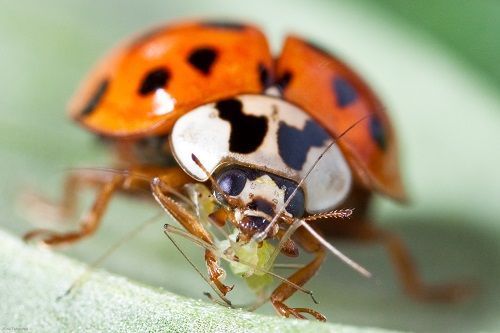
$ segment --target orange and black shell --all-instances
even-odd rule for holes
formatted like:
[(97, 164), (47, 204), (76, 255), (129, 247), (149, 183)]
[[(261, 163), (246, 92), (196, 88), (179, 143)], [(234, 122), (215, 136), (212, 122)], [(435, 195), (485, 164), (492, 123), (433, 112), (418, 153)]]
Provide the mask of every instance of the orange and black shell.
[[(119, 138), (136, 138), (168, 134), (176, 120), (184, 114), (201, 105), (242, 94), (260, 94), (273, 85), (280, 89), (282, 98), (299, 106), (317, 121), (334, 137), (339, 136), (343, 131), (362, 118), (367, 117), (339, 141), (339, 145), (356, 177), (365, 187), (398, 200), (405, 200), (405, 195), (399, 171), (397, 145), (393, 128), (383, 106), (370, 88), (357, 73), (336, 57), (314, 44), (295, 36), (287, 37), (280, 55), (276, 59), (272, 56), (265, 35), (253, 25), (229, 22), (200, 21), (181, 23), (160, 27), (124, 43), (112, 50), (96, 67), (84, 82), (70, 104), (70, 115), (88, 129), (105, 136)], [(158, 111), (158, 97), (168, 100), (168, 110)]]

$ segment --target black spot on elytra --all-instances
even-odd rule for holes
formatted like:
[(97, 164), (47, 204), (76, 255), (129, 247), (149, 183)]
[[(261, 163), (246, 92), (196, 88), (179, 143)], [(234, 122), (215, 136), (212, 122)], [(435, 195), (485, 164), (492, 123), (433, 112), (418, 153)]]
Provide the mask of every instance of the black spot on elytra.
[(268, 88), (272, 83), (272, 80), (269, 69), (262, 63), (259, 63), (258, 67), (259, 77), (261, 84), (263, 88), (264, 89)]
[(170, 78), (170, 73), (166, 68), (161, 67), (155, 68), (151, 70), (145, 75), (139, 88), (139, 95), (145, 96), (155, 92), (158, 88), (159, 89), (165, 88)]
[(254, 152), (262, 143), (267, 132), (268, 128), (267, 118), (264, 115), (259, 117), (251, 115), (246, 115), (243, 113), (241, 100), (233, 99), (229, 99), (216, 102), (216, 107), (219, 112), (220, 118), (229, 122), (231, 126), (231, 131), (229, 144), (231, 144), (229, 148), (231, 152), (246, 154)]
[(203, 21), (205, 22), (201, 22), (201, 25), (205, 27), (215, 28), (222, 29), (240, 31), (245, 29), (246, 27), (245, 25), (240, 23), (228, 21)]
[(188, 62), (198, 70), (205, 75), (208, 75), (217, 57), (217, 52), (214, 48), (208, 47), (201, 47), (203, 48), (198, 48), (192, 51), (188, 57)]
[(381, 150), (386, 150), (387, 146), (387, 138), (385, 130), (380, 118), (376, 115), (375, 114), (371, 116), (369, 123), (369, 128), (370, 134), (372, 138), (376, 143)]
[(290, 167), (296, 170), (301, 170), (306, 160), (310, 148), (322, 146), (330, 137), (327, 132), (314, 121), (308, 120), (303, 130), (301, 130), (289, 125), (282, 121), (280, 122), (278, 132), (278, 143), (279, 153), (283, 161)]
[(109, 84), (109, 80), (108, 79), (104, 79), (98, 86), (94, 92), (92, 96), (87, 103), (84, 108), (80, 111), (80, 115), (83, 116), (89, 115), (97, 107), (108, 88)]
[(276, 85), (281, 92), (282, 92), (286, 89), (293, 77), (292, 73), (290, 71), (286, 71), (277, 79), (276, 84)]
[(358, 96), (357, 91), (351, 83), (345, 79), (341, 77), (335, 77), (332, 82), (332, 87), (335, 94), (338, 107), (343, 108), (348, 106), (352, 103), (355, 102)]

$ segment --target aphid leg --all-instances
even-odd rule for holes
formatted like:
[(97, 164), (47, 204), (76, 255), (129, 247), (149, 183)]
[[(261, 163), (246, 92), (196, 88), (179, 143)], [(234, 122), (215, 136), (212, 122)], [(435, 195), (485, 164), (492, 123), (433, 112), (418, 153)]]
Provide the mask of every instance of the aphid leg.
[(425, 284), (421, 279), (418, 273), (414, 262), (407, 248), (399, 236), (389, 231), (379, 229), (371, 224), (367, 223), (357, 225), (352, 234), (353, 237), (365, 241), (374, 241), (379, 242), (385, 246), (397, 271), (400, 280), (406, 292), (411, 296), (417, 299), (428, 301), (455, 302), (460, 300), (470, 295), (473, 291), (471, 287), (464, 284), (452, 284), (436, 286), (430, 286)]
[[(326, 254), (325, 250), (321, 244), (308, 232), (303, 228), (299, 228), (295, 233), (293, 238), (303, 249), (314, 254), (315, 258), (308, 264), (298, 270), (287, 279), (290, 281), (302, 287), (318, 270), (325, 258)], [(320, 313), (314, 310), (306, 308), (291, 308), (282, 303), (296, 292), (296, 288), (294, 288), (288, 284), (282, 282), (274, 291), (271, 296), (271, 301), (277, 312), (279, 314), (286, 317), (292, 316), (301, 319), (306, 319), (302, 314), (305, 313), (309, 314), (321, 321), (326, 321), (326, 318)]]
[(35, 239), (40, 239), (44, 244), (53, 246), (72, 243), (77, 241), (94, 233), (98, 227), (110, 201), (117, 191), (134, 193), (145, 190), (149, 191), (149, 181), (155, 175), (160, 174), (163, 179), (173, 182), (174, 186), (180, 186), (182, 181), (188, 181), (187, 176), (183, 177), (178, 176), (184, 173), (178, 168), (169, 168), (160, 170), (151, 170), (146, 169), (120, 170), (75, 170), (71, 172), (66, 181), (62, 200), (60, 204), (50, 204), (46, 199), (40, 199), (40, 201), (46, 208), (50, 207), (53, 212), (58, 212), (56, 215), (63, 217), (67, 217), (72, 215), (77, 203), (77, 195), (86, 187), (94, 187), (98, 189), (97, 195), (91, 208), (87, 213), (80, 221), (80, 228), (75, 231), (64, 233), (59, 233), (51, 230), (43, 229), (38, 229), (27, 233), (23, 238), (27, 241)]
[[(212, 238), (208, 232), (199, 220), (167, 194), (171, 193), (169, 186), (159, 178), (154, 178), (151, 183), (151, 189), (156, 200), (164, 209), (168, 213), (186, 229), (191, 234), (210, 244), (213, 244)], [(211, 251), (207, 249), (205, 252), (205, 260), (210, 279), (225, 296), (234, 287), (224, 285), (220, 280), (225, 276), (225, 272), (219, 265), (219, 261), (216, 255)]]

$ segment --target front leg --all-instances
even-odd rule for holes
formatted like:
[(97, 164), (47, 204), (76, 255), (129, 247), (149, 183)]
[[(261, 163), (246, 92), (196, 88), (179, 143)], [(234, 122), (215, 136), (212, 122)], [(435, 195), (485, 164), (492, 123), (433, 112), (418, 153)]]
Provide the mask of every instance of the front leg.
[[(153, 194), (157, 202), (177, 221), (191, 234), (200, 239), (212, 245), (213, 241), (211, 236), (199, 220), (191, 213), (170, 196), (168, 194), (172, 195), (173, 193), (172, 188), (167, 185), (162, 179), (157, 177), (152, 180), (151, 187)], [(219, 265), (219, 259), (211, 250), (205, 250), (205, 261), (210, 279), (223, 295), (225, 295), (234, 288), (232, 287), (224, 285), (221, 281), (225, 275), (224, 271)]]
[(102, 170), (80, 170), (72, 171), (66, 180), (61, 203), (51, 203), (43, 198), (32, 196), (32, 209), (37, 210), (50, 211), (54, 218), (60, 217), (65, 218), (72, 215), (76, 206), (78, 195), (84, 188), (89, 187), (97, 188), (97, 195), (91, 208), (80, 221), (80, 228), (71, 232), (61, 233), (45, 229), (37, 229), (27, 233), (23, 238), (27, 241), (39, 238), (43, 244), (53, 246), (73, 243), (94, 233), (98, 228), (109, 203), (117, 192), (137, 193), (144, 190), (149, 191), (149, 182), (155, 176), (160, 174), (164, 180), (176, 187), (180, 186), (189, 180), (188, 176), (179, 168), (148, 168), (144, 167), (127, 170), (108, 171)]
[[(315, 257), (311, 262), (297, 271), (288, 278), (289, 281), (299, 286), (303, 286), (309, 279), (311, 279), (318, 270), (325, 259), (326, 253), (324, 249), (318, 241), (308, 232), (302, 227), (294, 233), (293, 238), (302, 248), (309, 252), (314, 253)], [(326, 321), (326, 318), (320, 313), (314, 310), (306, 308), (291, 308), (284, 304), (283, 302), (295, 293), (297, 289), (286, 283), (281, 283), (274, 291), (271, 296), (271, 301), (277, 312), (279, 314), (286, 317), (292, 316), (301, 319), (306, 319), (301, 313), (307, 313), (313, 316), (320, 321)]]
[[(113, 195), (123, 184), (125, 177), (121, 175), (115, 175), (108, 179), (103, 178), (101, 181), (100, 188), (92, 207), (88, 213), (81, 219), (79, 229), (71, 232), (61, 233), (46, 229), (36, 229), (29, 232), (23, 237), (26, 242), (34, 239), (40, 239), (42, 243), (51, 246), (73, 243), (81, 239), (94, 233), (97, 229), (102, 219), (102, 217)], [(65, 210), (66, 206), (62, 206), (61, 210)]]

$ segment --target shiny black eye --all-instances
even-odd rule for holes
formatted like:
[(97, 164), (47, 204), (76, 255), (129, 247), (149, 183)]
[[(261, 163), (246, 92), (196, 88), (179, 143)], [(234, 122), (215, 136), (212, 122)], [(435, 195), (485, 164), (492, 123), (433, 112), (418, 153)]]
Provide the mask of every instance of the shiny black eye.
[(223, 192), (231, 196), (236, 196), (242, 192), (247, 180), (246, 174), (243, 170), (237, 169), (230, 169), (225, 171), (218, 177), (217, 182)]
[[(286, 210), (295, 217), (301, 217), (304, 213), (304, 208), (305, 202), (304, 195), (303, 191), (299, 188), (292, 199), (288, 205), (287, 204)], [(285, 202), (289, 198), (293, 191), (294, 191), (295, 187), (287, 187), (285, 194)]]

